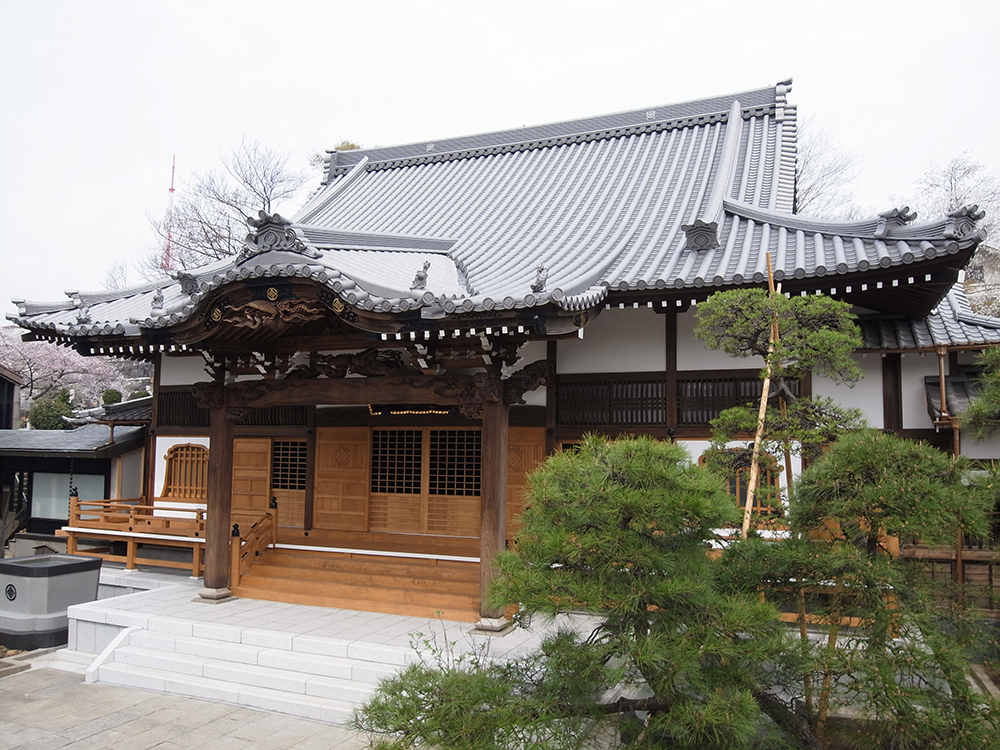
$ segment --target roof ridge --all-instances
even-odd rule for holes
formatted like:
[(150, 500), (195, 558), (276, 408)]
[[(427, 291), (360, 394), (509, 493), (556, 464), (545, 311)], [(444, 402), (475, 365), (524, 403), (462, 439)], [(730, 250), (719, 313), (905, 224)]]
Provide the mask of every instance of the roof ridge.
[(451, 160), (456, 158), (483, 155), (477, 152), (494, 149), (523, 150), (528, 147), (536, 148), (548, 141), (563, 138), (578, 138), (582, 140), (598, 135), (603, 138), (626, 134), (615, 131), (653, 125), (680, 127), (690, 124), (700, 124), (699, 119), (711, 116), (728, 115), (733, 101), (743, 101), (743, 110), (755, 113), (785, 105), (778, 99), (780, 85), (726, 95), (525, 127), (375, 148), (328, 152), (331, 156), (325, 182), (329, 182), (331, 178), (348, 172), (362, 159), (370, 159), (368, 170), (396, 166), (404, 166), (429, 160)]

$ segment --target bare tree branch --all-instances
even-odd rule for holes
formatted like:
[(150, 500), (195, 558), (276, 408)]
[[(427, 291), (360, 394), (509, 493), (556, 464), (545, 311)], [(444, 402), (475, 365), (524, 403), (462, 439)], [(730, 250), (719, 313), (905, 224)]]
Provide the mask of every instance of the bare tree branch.
[(152, 218), (151, 223), (160, 240), (160, 250), (155, 256), (143, 259), (138, 264), (140, 273), (146, 277), (162, 275), (164, 270), (188, 269), (239, 253), (246, 234), (246, 219), (261, 210), (273, 213), (282, 203), (292, 200), (312, 177), (310, 173), (289, 168), (287, 155), (270, 149), (258, 141), (248, 143), (244, 142), (223, 159), (223, 169), (196, 174), (191, 181), (178, 191), (171, 208), (162, 218)]
[(810, 123), (800, 123), (799, 130), (795, 198), (793, 212), (828, 218), (844, 218), (844, 212), (855, 212), (851, 204), (853, 192), (850, 186), (857, 176), (859, 168), (857, 157), (840, 149), (825, 130), (814, 128)]

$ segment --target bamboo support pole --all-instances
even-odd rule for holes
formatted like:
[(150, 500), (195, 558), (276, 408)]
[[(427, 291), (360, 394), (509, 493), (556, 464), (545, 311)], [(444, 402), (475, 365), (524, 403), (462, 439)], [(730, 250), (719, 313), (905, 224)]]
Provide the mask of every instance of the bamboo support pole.
[[(760, 447), (763, 437), (772, 371), (771, 355), (773, 354), (779, 335), (777, 318), (772, 321), (768, 353), (765, 363), (765, 368), (760, 405), (758, 413), (757, 425), (752, 453), (750, 474), (747, 489), (741, 532), (741, 538), (746, 539), (748, 535), (750, 520), (760, 473), (759, 463), (760, 455)], [(774, 297), (776, 292), (770, 256), (768, 252), (766, 257), (770, 298)]]

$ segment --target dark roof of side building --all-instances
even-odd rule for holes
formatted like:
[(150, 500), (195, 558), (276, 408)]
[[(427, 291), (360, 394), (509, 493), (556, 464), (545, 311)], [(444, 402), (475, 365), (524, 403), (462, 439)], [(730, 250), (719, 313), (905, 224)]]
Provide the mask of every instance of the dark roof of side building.
[(113, 442), (111, 427), (103, 424), (88, 424), (83, 426), (67, 430), (0, 430), (0, 456), (26, 456), (56, 458), (112, 458), (142, 447), (146, 428), (138, 426), (119, 426), (114, 429)]
[(15, 372), (0, 364), (0, 378), (3, 378), (17, 385), (23, 385), (23, 379)]

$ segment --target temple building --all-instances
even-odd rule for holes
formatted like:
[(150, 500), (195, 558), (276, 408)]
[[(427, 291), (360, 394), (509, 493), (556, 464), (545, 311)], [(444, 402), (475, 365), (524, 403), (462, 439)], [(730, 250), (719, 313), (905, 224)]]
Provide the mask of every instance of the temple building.
[[(204, 597), (235, 595), (405, 613), (435, 611), (497, 629), (504, 614), (481, 604), (495, 552), (514, 542), (526, 474), (546, 456), (591, 432), (650, 435), (685, 442), (694, 458), (708, 445), (710, 421), (723, 409), (759, 397), (759, 364), (707, 349), (692, 336), (694, 306), (717, 290), (766, 286), (768, 259), (785, 295), (829, 295), (855, 306), (865, 343), (857, 355), (866, 377), (853, 389), (816, 377), (800, 380), (801, 391), (863, 408), (870, 424), (975, 456), (997, 456), (996, 446), (963, 441), (954, 415), (975, 351), (1000, 343), (1000, 320), (972, 312), (957, 281), (984, 237), (975, 205), (940, 217), (917, 217), (902, 206), (863, 221), (835, 222), (795, 214), (797, 113), (785, 82), (759, 90), (572, 121), (414, 144), (330, 153), (322, 186), (293, 218), (260, 214), (239, 255), (129, 289), (75, 294), (60, 303), (20, 302), (12, 320), (33, 338), (67, 345), (87, 354), (150, 359), (156, 366), (152, 422), (147, 443), (142, 495), (155, 500), (180, 485), (166, 457), (175, 447), (207, 454), (205, 492), (174, 501), (165, 511), (182, 512), (184, 501), (206, 509)], [(231, 580), (231, 543), (246, 531), (247, 514), (267, 514), (273, 497), (277, 506), (276, 544), (236, 582)], [(326, 577), (340, 559), (370, 563), (369, 572), (336, 582)]]

